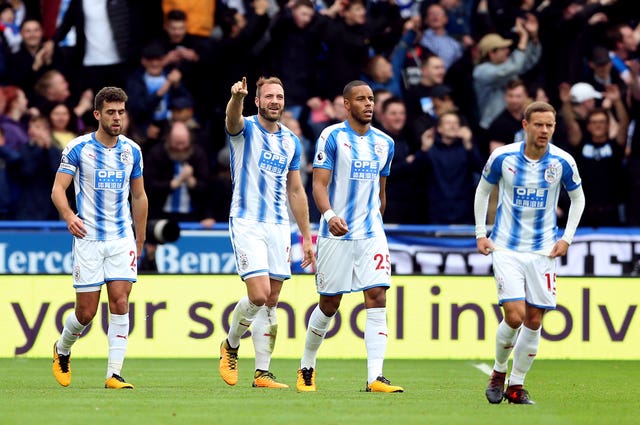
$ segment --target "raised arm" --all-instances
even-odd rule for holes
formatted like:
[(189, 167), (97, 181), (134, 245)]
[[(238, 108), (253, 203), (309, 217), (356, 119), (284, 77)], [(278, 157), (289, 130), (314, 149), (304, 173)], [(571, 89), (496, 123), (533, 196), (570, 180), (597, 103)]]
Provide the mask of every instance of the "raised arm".
[(243, 102), (248, 93), (247, 86), (246, 77), (242, 77), (242, 80), (235, 83), (231, 88), (231, 96), (226, 108), (226, 112), (225, 125), (228, 133), (234, 135), (239, 133), (243, 129), (244, 125), (242, 114), (243, 110)]

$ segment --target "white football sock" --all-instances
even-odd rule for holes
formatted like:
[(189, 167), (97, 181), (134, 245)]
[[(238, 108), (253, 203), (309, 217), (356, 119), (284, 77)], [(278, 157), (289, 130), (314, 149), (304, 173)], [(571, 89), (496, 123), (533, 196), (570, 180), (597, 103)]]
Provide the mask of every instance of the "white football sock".
[(513, 329), (507, 324), (505, 320), (502, 320), (498, 326), (496, 333), (496, 349), (495, 360), (493, 369), (496, 371), (506, 373), (508, 369), (508, 363), (509, 357), (514, 347), (515, 342), (518, 335), (518, 331), (520, 328)]
[(231, 347), (235, 348), (239, 347), (241, 337), (247, 332), (261, 307), (254, 304), (249, 301), (248, 297), (244, 297), (239, 300), (234, 309), (227, 339)]
[(276, 341), (277, 329), (276, 307), (270, 307), (264, 304), (257, 314), (253, 322), (252, 329), (252, 338), (255, 350), (255, 366), (256, 370), (261, 370), (268, 371), (270, 366), (270, 362)]
[(80, 338), (81, 334), (86, 327), (79, 322), (74, 311), (67, 316), (63, 330), (60, 338), (57, 342), (56, 349), (59, 355), (69, 355), (71, 346)]
[(513, 367), (509, 379), (509, 385), (523, 385), (527, 373), (531, 368), (537, 354), (539, 344), (541, 329), (533, 330), (526, 327), (522, 326), (521, 330), (516, 342), (514, 350)]
[(306, 334), (304, 351), (301, 361), (301, 368), (315, 368), (316, 366), (317, 352), (325, 336), (331, 322), (333, 316), (326, 316), (317, 305), (310, 316)]
[(110, 314), (110, 318), (108, 330), (109, 353), (108, 358), (107, 379), (109, 378), (114, 374), (120, 375), (128, 343), (129, 325), (129, 315), (127, 313), (122, 315), (114, 314)]
[(366, 310), (366, 320), (364, 337), (367, 354), (368, 384), (375, 381), (377, 377), (383, 375), (383, 365), (386, 349), (388, 337), (388, 332), (386, 316), (386, 308), (370, 308)]

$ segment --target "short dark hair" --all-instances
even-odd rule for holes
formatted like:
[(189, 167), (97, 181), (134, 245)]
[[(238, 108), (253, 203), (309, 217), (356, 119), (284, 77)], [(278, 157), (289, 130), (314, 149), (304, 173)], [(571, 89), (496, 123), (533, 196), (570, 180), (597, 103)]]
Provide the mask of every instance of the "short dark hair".
[(552, 112), (555, 117), (556, 113), (555, 108), (551, 105), (545, 102), (539, 101), (534, 101), (528, 105), (525, 109), (524, 114), (524, 120), (529, 121), (533, 113), (542, 112)]
[(176, 21), (185, 21), (187, 20), (187, 16), (185, 12), (181, 10), (177, 9), (172, 9), (167, 13), (166, 18), (167, 21), (171, 20)]
[(405, 106), (405, 102), (401, 98), (396, 96), (392, 96), (384, 101), (382, 104), (382, 112), (385, 113), (390, 106), (394, 104), (400, 104), (404, 106)]
[(368, 86), (368, 85), (365, 81), (359, 80), (354, 80), (346, 84), (343, 90), (343, 97), (348, 98), (350, 93), (352, 89), (359, 86), (364, 86), (362, 85)]
[(96, 95), (94, 101), (94, 109), (100, 112), (105, 102), (126, 102), (129, 98), (123, 89), (116, 87), (109, 86), (101, 89)]

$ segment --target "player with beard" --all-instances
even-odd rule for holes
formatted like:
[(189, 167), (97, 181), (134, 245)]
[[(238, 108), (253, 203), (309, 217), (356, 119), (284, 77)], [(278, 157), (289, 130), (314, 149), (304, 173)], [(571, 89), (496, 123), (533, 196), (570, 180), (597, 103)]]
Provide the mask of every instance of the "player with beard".
[(220, 345), (219, 374), (228, 385), (235, 385), (238, 380), (238, 350), (241, 338), (253, 323), (252, 335), (255, 351), (255, 370), (253, 387), (287, 388), (287, 384), (279, 383), (269, 369), (277, 332), (276, 309), (283, 282), (291, 277), (290, 262), (290, 249), (291, 239), (288, 204), (303, 237), (304, 268), (315, 263), (309, 221), (308, 203), (299, 170), (302, 146), (297, 136), (279, 121), (284, 110), (284, 89), (280, 79), (273, 77), (260, 77), (257, 82), (255, 102), (259, 114), (246, 117), (242, 116), (244, 99), (248, 94), (246, 76), (231, 86), (231, 97), (227, 105), (225, 125), (231, 152), (231, 168), (233, 189), (229, 223), (230, 235), (234, 251), (237, 272), (246, 285), (247, 293), (235, 306), (227, 338)]
[(298, 391), (316, 391), (315, 374), (317, 352), (339, 307), (342, 295), (351, 292), (363, 292), (366, 316), (364, 339), (367, 352), (368, 379), (365, 388), (366, 392), (404, 392), (403, 388), (392, 384), (382, 374), (388, 335), (386, 312), (386, 291), (390, 286), (390, 256), (382, 219), (386, 203), (385, 189), (394, 153), (394, 141), (389, 135), (371, 126), (374, 107), (374, 93), (365, 81), (355, 80), (346, 85), (343, 91), (344, 103), (348, 115), (346, 121), (326, 127), (318, 139), (313, 166), (313, 197), (322, 215), (318, 233), (318, 263), (316, 281), (319, 302), (309, 319), (304, 349), (296, 385)]
[[(143, 181), (143, 160), (139, 145), (121, 134), (127, 96), (121, 88), (105, 87), (97, 93), (94, 103), (94, 116), (98, 123), (98, 131), (72, 139), (64, 150), (52, 190), (52, 200), (73, 237), (73, 279), (76, 292), (75, 311), (67, 316), (62, 334), (53, 347), (53, 374), (59, 385), (68, 386), (71, 382), (70, 349), (95, 316), (99, 303), (102, 284), (107, 286), (110, 316), (108, 330), (109, 353), (105, 388), (120, 389), (134, 389), (120, 375), (128, 342), (129, 326), (129, 295), (133, 284), (137, 279), (137, 260), (145, 241), (148, 203)], [(75, 189), (77, 214), (71, 209), (65, 193), (72, 182)]]

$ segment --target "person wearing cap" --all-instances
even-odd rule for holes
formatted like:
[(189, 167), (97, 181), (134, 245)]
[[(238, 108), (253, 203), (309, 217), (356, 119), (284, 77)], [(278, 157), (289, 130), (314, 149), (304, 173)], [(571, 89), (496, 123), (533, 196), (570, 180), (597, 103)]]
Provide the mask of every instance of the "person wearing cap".
[(480, 120), (479, 124), (481, 128), (488, 129), (492, 121), (505, 107), (504, 93), (508, 82), (529, 70), (539, 61), (542, 51), (538, 38), (538, 21), (534, 15), (529, 14), (526, 19), (518, 18), (515, 25), (515, 30), (518, 36), (518, 41), (514, 50), (510, 52), (511, 40), (505, 39), (495, 33), (486, 34), (479, 42), (478, 46), (481, 62), (473, 68), (473, 81)]
[(608, 50), (602, 46), (595, 46), (592, 50), (588, 63), (588, 70), (585, 74), (585, 81), (592, 85), (595, 90), (599, 92), (604, 92), (607, 85), (616, 84), (620, 90), (622, 99), (626, 99), (627, 84), (622, 79), (619, 73), (614, 70), (613, 64)]
[(607, 110), (613, 109), (614, 114), (609, 113), (612, 128), (618, 128), (620, 124), (624, 125), (624, 121), (628, 115), (625, 105), (621, 98), (620, 90), (616, 84), (610, 84), (606, 86), (604, 95), (596, 90), (591, 84), (584, 82), (578, 82), (571, 86), (566, 83), (562, 83), (559, 88), (559, 96), (562, 104), (561, 109), (561, 113), (566, 133), (566, 137), (567, 141), (570, 146), (576, 146), (580, 144), (584, 134), (587, 132), (587, 115), (597, 107), (602, 105)]

